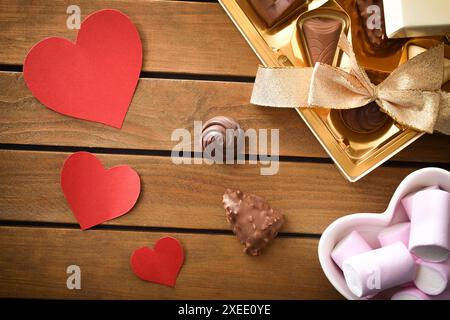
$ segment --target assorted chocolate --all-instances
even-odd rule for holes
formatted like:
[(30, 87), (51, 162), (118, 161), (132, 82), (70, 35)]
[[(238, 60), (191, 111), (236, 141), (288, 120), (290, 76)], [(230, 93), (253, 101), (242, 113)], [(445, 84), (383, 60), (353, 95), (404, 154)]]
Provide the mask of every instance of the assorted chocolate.
[(227, 189), (223, 197), (223, 205), (226, 211), (226, 217), (232, 228), (232, 230), (239, 240), (244, 246), (244, 252), (252, 256), (259, 255), (271, 240), (276, 237), (284, 222), (284, 217), (280, 212), (272, 208), (264, 198), (251, 194), (245, 193), (239, 190), (233, 190)]
[(207, 150), (206, 154), (208, 157), (215, 158), (216, 156), (222, 160), (229, 158), (235, 159), (239, 150), (238, 143), (242, 133), (240, 126), (235, 120), (229, 117), (220, 116), (212, 118), (205, 122), (202, 128), (201, 137), (201, 142), (203, 151)]
[[(387, 114), (382, 111), (376, 102), (371, 102), (365, 106), (354, 109), (347, 109), (339, 111), (342, 121), (349, 130), (358, 134), (368, 134), (376, 132), (382, 128), (392, 119)], [(366, 70), (366, 72), (373, 84), (377, 85), (383, 81), (388, 75), (387, 73), (381, 72), (374, 70)]]
[(271, 27), (288, 15), (291, 12), (297, 8), (305, 4), (308, 0), (250, 0), (251, 4), (255, 10), (268, 27)]
[(385, 5), (386, 1), (380, 0), (335, 0), (350, 16), (352, 27), (351, 25), (352, 44), (359, 64), (366, 68), (379, 70), (390, 72), (398, 66), (402, 48), (407, 39), (390, 39), (387, 34), (387, 22), (385, 12)]
[(376, 49), (383, 48), (387, 48), (392, 41), (389, 41), (386, 34), (383, 5), (383, 0), (356, 0), (356, 3), (362, 27), (367, 37), (369, 44)]
[(310, 64), (313, 65), (317, 62), (319, 62), (332, 65), (337, 49), (339, 38), (343, 28), (342, 23), (340, 20), (327, 17), (314, 17), (306, 20), (302, 23), (302, 29), (306, 44), (306, 46), (309, 56)]
[[(388, 75), (403, 63), (407, 43), (420, 38), (407, 39), (389, 38), (389, 31), (396, 21), (402, 23), (400, 16), (406, 14), (414, 21), (420, 21), (419, 29), (423, 32), (427, 33), (426, 25), (430, 25), (428, 12), (438, 15), (439, 8), (446, 8), (450, 4), (449, 0), (430, 0), (433, 4), (420, 0), (313, 0), (309, 1), (239, 0), (219, 0), (219, 1), (264, 65), (268, 67), (306, 67), (313, 66), (317, 63), (328, 64), (341, 69), (345, 72), (351, 72), (351, 62), (338, 46), (339, 38), (344, 35), (350, 40), (358, 65), (366, 70), (372, 83), (378, 85), (368, 71), (372, 70), (384, 75)], [(393, 120), (394, 112), (391, 117), (380, 111), (375, 102), (364, 107), (347, 111), (327, 108), (297, 108), (298, 112), (347, 179), (352, 182), (356, 181), (422, 135), (421, 131), (416, 130)], [(450, 43), (444, 32), (450, 25), (450, 18), (439, 29), (434, 24), (432, 33), (440, 35), (431, 37), (426, 33), (421, 40)], [(401, 3), (400, 10), (389, 10), (393, 3)], [(450, 10), (442, 10), (438, 20), (449, 14)], [(419, 45), (427, 50), (436, 45)], [(441, 88), (447, 91), (450, 87), (449, 83)], [(445, 54), (449, 58), (450, 53), (446, 45)], [(416, 12), (426, 12), (428, 16), (422, 16)], [(422, 6), (426, 6), (428, 10), (418, 10)], [(416, 13), (416, 18), (411, 13), (411, 7)], [(391, 18), (396, 16), (400, 19)]]
[(296, 23), (296, 32), (300, 41), (302, 51), (304, 55), (303, 59), (306, 65), (313, 66), (318, 62), (336, 66), (338, 65), (338, 43), (342, 33), (347, 34), (349, 22), (349, 17), (342, 9), (333, 2), (329, 2), (330, 6), (324, 6), (302, 13), (299, 17)]
[(387, 114), (381, 111), (379, 107), (375, 102), (372, 102), (367, 105), (363, 107), (353, 109), (341, 110), (341, 116), (344, 123), (349, 129), (355, 132), (365, 134), (374, 132), (378, 130), (383, 127), (386, 122), (389, 118)]
[(384, 0), (356, 0), (355, 10), (356, 21), (357, 25), (353, 26), (353, 34), (358, 39), (356, 48), (361, 48), (363, 52), (357, 52), (361, 55), (367, 55), (370, 57), (385, 57), (395, 55), (401, 48), (406, 41), (402, 39), (389, 39), (386, 33), (386, 23), (384, 11)]

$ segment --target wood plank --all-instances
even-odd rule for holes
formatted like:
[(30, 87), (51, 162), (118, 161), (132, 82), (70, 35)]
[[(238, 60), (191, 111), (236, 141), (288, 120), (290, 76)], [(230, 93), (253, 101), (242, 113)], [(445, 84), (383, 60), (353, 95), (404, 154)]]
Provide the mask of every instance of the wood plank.
[[(331, 286), (321, 271), (316, 252), (318, 241), (314, 239), (288, 238), (278, 238), (269, 245), (263, 255), (256, 257), (250, 257), (242, 253), (242, 248), (234, 236), (190, 234), (170, 234), (180, 240), (185, 250), (185, 263), (180, 273), (175, 289), (142, 281), (133, 274), (129, 265), (131, 253), (140, 246), (152, 246), (160, 237), (168, 235), (151, 232), (93, 231), (82, 232), (78, 230), (65, 229), (0, 227), (0, 248), (2, 255), (0, 262), (0, 297), (85, 299), (326, 299), (341, 298)], [(66, 267), (76, 264), (81, 268), (81, 290), (67, 290), (66, 285)]]
[[(99, 159), (108, 167), (126, 163), (136, 170), (141, 177), (142, 189), (141, 195), (134, 209), (129, 214), (106, 223), (114, 225), (188, 228), (229, 230), (222, 204), (222, 196), (226, 188), (237, 188), (263, 196), (276, 208), (284, 214), (287, 220), (281, 232), (311, 233), (320, 234), (332, 221), (344, 215), (357, 212), (380, 212), (384, 211), (396, 187), (406, 175), (412, 172), (413, 168), (382, 167), (358, 183), (352, 184), (347, 182), (331, 164), (281, 162), (278, 175), (261, 177), (258, 165), (174, 165), (168, 157), (113, 155), (100, 154)], [(60, 187), (60, 170), (68, 153), (18, 151), (0, 151), (0, 220), (34, 221), (49, 222), (76, 223), (65, 200)]]
[(280, 149), (281, 154), (325, 157), (326, 153), (294, 110), (282, 110), (274, 108), (265, 108), (249, 105), (252, 85), (247, 83), (149, 79), (141, 79), (128, 112), (123, 126), (120, 130), (107, 126), (63, 116), (46, 108), (33, 97), (24, 82), (22, 73), (0, 72), (0, 143), (9, 143), (124, 148), (170, 150), (178, 143), (171, 141), (171, 133), (178, 128), (185, 128), (193, 132), (194, 121), (205, 121), (214, 116), (225, 115), (236, 118), (244, 129), (279, 128), (282, 139)]
[[(80, 0), (75, 3), (81, 8), (82, 18), (97, 10), (109, 8), (120, 10), (129, 16), (136, 26), (140, 34), (143, 45), (143, 71), (241, 76), (254, 76), (258, 62), (257, 58), (218, 3), (199, 3), (179, 1), (113, 0), (92, 1), (88, 0)], [(46, 37), (59, 36), (74, 40), (77, 31), (67, 29), (66, 25), (68, 1), (50, 0), (28, 1), (25, 5), (22, 1), (0, 0), (0, 7), (0, 59), (0, 64), (22, 64), (27, 51), (37, 42)]]
[[(211, 117), (219, 115), (228, 115), (238, 120), (243, 128), (265, 129), (280, 128), (280, 154), (284, 156), (319, 157), (327, 157), (326, 153), (295, 111), (283, 109), (258, 107), (248, 104), (253, 84), (243, 83), (179, 80), (141, 79), (124, 123), (123, 129), (119, 130), (106, 126), (62, 116), (42, 106), (31, 94), (25, 84), (21, 73), (7, 72), (0, 72), (0, 137), (0, 143), (21, 144), (55, 145), (144, 149), (171, 150), (176, 143), (170, 140), (172, 131), (177, 128), (187, 128), (192, 132), (194, 120), (205, 121)], [(450, 136), (434, 134), (425, 136), (398, 154), (394, 159), (399, 160), (450, 163)]]

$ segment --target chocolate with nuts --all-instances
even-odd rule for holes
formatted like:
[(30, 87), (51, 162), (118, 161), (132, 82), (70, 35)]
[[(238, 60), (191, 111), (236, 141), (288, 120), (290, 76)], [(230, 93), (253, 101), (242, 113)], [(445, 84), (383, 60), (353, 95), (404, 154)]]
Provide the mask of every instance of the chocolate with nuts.
[(226, 217), (231, 226), (233, 231), (244, 246), (244, 252), (250, 255), (255, 256), (260, 254), (269, 241), (276, 237), (284, 222), (284, 218), (282, 214), (271, 208), (269, 204), (264, 198), (251, 194), (247, 194), (239, 190), (233, 190), (227, 189), (223, 197), (223, 204), (226, 211)]

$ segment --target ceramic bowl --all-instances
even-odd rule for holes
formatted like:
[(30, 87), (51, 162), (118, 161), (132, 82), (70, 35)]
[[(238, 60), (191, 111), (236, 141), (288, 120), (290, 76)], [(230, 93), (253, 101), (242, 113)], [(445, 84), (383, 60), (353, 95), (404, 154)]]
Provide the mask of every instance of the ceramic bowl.
[(336, 244), (349, 233), (354, 230), (358, 231), (367, 241), (373, 247), (379, 247), (380, 245), (377, 239), (377, 234), (383, 229), (393, 224), (408, 221), (406, 213), (400, 201), (404, 196), (430, 186), (437, 185), (445, 191), (450, 192), (450, 172), (443, 169), (435, 168), (425, 168), (416, 171), (407, 176), (400, 184), (393, 195), (387, 208), (384, 213), (359, 213), (348, 215), (338, 219), (328, 226), (320, 238), (318, 249), (318, 253), (321, 266), (326, 276), (332, 284), (345, 298), (353, 300), (360, 299), (351, 292), (347, 286), (342, 272), (339, 267), (335, 264), (331, 257), (331, 253)]

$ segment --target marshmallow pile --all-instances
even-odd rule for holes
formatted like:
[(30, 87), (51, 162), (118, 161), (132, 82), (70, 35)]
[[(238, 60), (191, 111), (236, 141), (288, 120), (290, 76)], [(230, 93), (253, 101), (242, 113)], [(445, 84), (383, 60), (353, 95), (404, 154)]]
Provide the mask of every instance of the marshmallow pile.
[(408, 195), (401, 200), (401, 204), (408, 217), (407, 221), (391, 225), (377, 233), (378, 245), (374, 247), (369, 244), (360, 233), (355, 230), (348, 234), (336, 245), (331, 254), (333, 260), (343, 272), (347, 286), (354, 295), (360, 298), (371, 298), (383, 292), (393, 300), (450, 300), (450, 193), (442, 190), (437, 186), (432, 186)]

